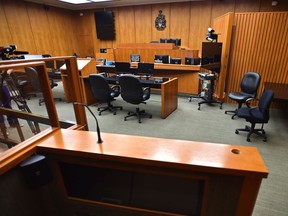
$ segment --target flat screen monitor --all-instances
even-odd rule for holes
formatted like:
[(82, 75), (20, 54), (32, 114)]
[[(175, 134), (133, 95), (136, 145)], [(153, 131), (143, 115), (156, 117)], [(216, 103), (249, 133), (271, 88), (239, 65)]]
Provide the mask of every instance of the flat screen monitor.
[(130, 54), (130, 62), (140, 62), (140, 55), (138, 54)]
[(168, 43), (169, 39), (167, 38), (160, 38), (160, 43)]
[(222, 47), (222, 43), (206, 42), (202, 42), (202, 50), (201, 67), (210, 70), (214, 72), (219, 73), (221, 68), (221, 61)]
[(149, 78), (149, 77), (154, 75), (154, 64), (152, 63), (138, 63), (138, 67), (137, 74), (144, 75), (147, 77), (145, 78)]
[(181, 46), (181, 39), (175, 38), (176, 39), (171, 39), (171, 43), (174, 43), (176, 47), (177, 46)]
[(181, 64), (181, 58), (170, 58), (170, 64)]
[(170, 60), (170, 56), (169, 55), (157, 54), (156, 53), (154, 60), (155, 63), (162, 63), (169, 64)]
[(24, 55), (24, 59), (41, 59), (44, 57), (41, 55)]
[(118, 74), (125, 74), (130, 73), (130, 63), (128, 62), (115, 62), (115, 72)]
[(109, 61), (108, 59), (105, 63), (106, 66), (115, 66), (115, 61)]
[(95, 18), (96, 28), (97, 38), (101, 40), (114, 40), (115, 38), (115, 30), (114, 19), (114, 15), (112, 11), (97, 11), (99, 12), (95, 12)]

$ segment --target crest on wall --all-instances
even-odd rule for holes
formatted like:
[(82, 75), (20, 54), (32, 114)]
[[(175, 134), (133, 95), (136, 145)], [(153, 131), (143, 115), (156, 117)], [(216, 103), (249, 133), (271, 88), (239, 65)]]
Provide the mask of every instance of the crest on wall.
[(166, 28), (166, 22), (165, 15), (162, 14), (162, 10), (159, 10), (159, 13), (155, 20), (155, 26), (157, 30), (162, 31)]

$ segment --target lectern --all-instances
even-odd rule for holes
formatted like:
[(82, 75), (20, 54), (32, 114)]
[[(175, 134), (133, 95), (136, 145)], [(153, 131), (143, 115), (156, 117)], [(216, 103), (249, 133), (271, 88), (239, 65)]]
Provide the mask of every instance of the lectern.
[[(81, 93), (83, 98), (82, 99), (83, 103), (85, 103), (85, 105), (90, 105), (96, 102), (96, 100), (93, 95), (89, 84), (85, 78), (88, 78), (90, 74), (94, 73), (98, 73), (96, 71), (96, 64), (95, 59), (77, 59), (78, 71), (78, 77), (80, 84), (82, 92)], [(72, 81), (71, 82), (71, 77), (68, 76), (67, 71), (66, 64), (64, 64), (60, 69), (63, 86), (66, 98), (66, 102), (72, 102), (72, 98), (70, 89)]]

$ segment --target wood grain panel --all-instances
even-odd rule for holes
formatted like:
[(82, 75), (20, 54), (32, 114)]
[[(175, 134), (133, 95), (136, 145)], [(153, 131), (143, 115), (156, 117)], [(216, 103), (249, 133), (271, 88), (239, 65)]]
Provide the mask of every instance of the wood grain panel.
[(288, 11), (288, 7), (287, 0), (277, 0), (278, 4), (276, 6), (272, 6), (272, 1), (270, 0), (261, 0), (260, 9), (259, 11), (262, 12), (272, 11), (276, 12), (283, 11)]
[[(239, 91), (240, 82), (244, 74), (249, 71), (253, 71), (258, 72), (261, 76), (261, 81), (258, 93), (258, 97), (260, 97), (263, 87), (264, 82), (288, 83), (288, 68), (287, 70), (288, 64), (287, 60), (288, 56), (287, 52), (288, 42), (284, 39), (288, 37), (288, 26), (287, 22), (288, 16), (288, 12), (261, 12), (257, 13), (239, 13), (235, 15), (235, 24), (233, 34), (234, 40), (232, 40), (229, 74), (226, 91), (228, 92), (235, 91)], [(227, 102), (231, 102), (228, 98)]]
[(211, 18), (214, 19), (225, 14), (229, 12), (234, 12), (235, 4), (235, 0), (225, 0), (225, 2), (223, 1), (216, 0), (212, 0), (212, 7), (211, 14)]
[(119, 23), (118, 25), (120, 26), (119, 31), (117, 37), (117, 44), (122, 43), (134, 43), (136, 42), (135, 33), (135, 22), (134, 7), (121, 7), (119, 8), (118, 9), (118, 15)]
[(235, 12), (259, 12), (260, 10), (260, 6), (259, 1), (243, 0), (239, 1), (235, 1)]
[(170, 19), (171, 26), (170, 29), (170, 38), (180, 38), (181, 40), (181, 46), (188, 47), (189, 43), (189, 34), (186, 34), (189, 32), (190, 26), (190, 3), (185, 3), (177, 4), (171, 4)]
[(76, 39), (73, 34), (73, 23), (72, 14), (70, 11), (51, 7), (47, 12), (47, 16), (49, 17), (49, 28), (51, 29), (49, 37), (51, 41), (51, 42), (57, 51), (57, 52), (53, 53), (53, 55), (73, 55), (74, 52), (75, 54), (74, 46), (75, 42), (76, 44)]
[[(43, 7), (42, 5), (31, 4), (30, 3), (28, 8), (27, 6), (27, 10), (29, 18), (33, 36), (36, 48), (35, 53), (28, 52), (30, 53), (28, 54), (43, 54), (45, 53), (50, 54), (53, 52), (53, 48), (51, 45), (50, 47), (51, 41), (48, 39), (50, 34), (51, 29), (49, 27), (49, 23), (48, 19), (46, 15), (46, 11)], [(49, 28), (44, 28), (42, 27), (46, 26)]]
[[(96, 31), (96, 27), (95, 23), (94, 12), (85, 12), (81, 17), (79, 12), (74, 12), (73, 15), (73, 31), (77, 41), (82, 42), (80, 43), (75, 43), (74, 49), (78, 56), (82, 57), (91, 56), (95, 57), (95, 53), (94, 50), (95, 50), (99, 51), (99, 47), (97, 50), (96, 45), (97, 38)], [(85, 26), (86, 27), (81, 27), (81, 26)]]
[(29, 17), (24, 2), (20, 1), (10, 0), (12, 1), (5, 1), (3, 2), (3, 6), (7, 21), (11, 34), (13, 42), (8, 44), (13, 44), (13, 43), (17, 45), (18, 50), (26, 50), (30, 52), (31, 53), (35, 53), (36, 49), (34, 40), (31, 28)]
[(11, 44), (12, 43), (13, 43), (12, 37), (6, 17), (2, 2), (0, 0), (0, 21), (1, 19), (0, 26), (0, 30), (1, 28), (0, 34), (1, 42), (0, 46), (6, 46)]
[(153, 29), (152, 22), (151, 9), (151, 5), (143, 5), (145, 6), (141, 6), (135, 7), (135, 27), (136, 43), (145, 42), (150, 42), (152, 39), (152, 27)]
[[(190, 13), (190, 17), (189, 38), (189, 42), (188, 47), (192, 49), (195, 49), (200, 51), (199, 55), (201, 55), (201, 48), (202, 42), (206, 41), (205, 36), (207, 32), (208, 27), (212, 26), (211, 25), (211, 1), (209, 0), (207, 1), (195, 2), (191, 2)], [(205, 14), (205, 16), (202, 15)]]
[(218, 37), (218, 42), (222, 42), (222, 48), (221, 65), (221, 69), (220, 74), (215, 92), (215, 96), (220, 99), (223, 99), (225, 95), (224, 89), (225, 89), (226, 76), (227, 72), (228, 64), (228, 59), (230, 50), (230, 46), (232, 30), (233, 16), (235, 15), (232, 13), (228, 13), (214, 20), (213, 27), (214, 30), (219, 34)]

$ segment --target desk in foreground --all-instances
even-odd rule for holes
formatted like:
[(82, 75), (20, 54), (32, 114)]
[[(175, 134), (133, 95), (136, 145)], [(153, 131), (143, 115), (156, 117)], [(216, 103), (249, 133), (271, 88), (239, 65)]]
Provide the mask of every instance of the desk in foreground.
[[(136, 213), (135, 215), (145, 212), (162, 215), (174, 214), (181, 215), (196, 215), (247, 216), (252, 215), (253, 210), (262, 179), (268, 177), (268, 171), (256, 147), (239, 146), (196, 142), (133, 136), (102, 133), (104, 144), (96, 144), (97, 134), (93, 132), (66, 130), (62, 129), (54, 133), (46, 139), (40, 142), (37, 148), (40, 153), (49, 155), (54, 162), (55, 168), (59, 171), (58, 180), (64, 184), (68, 199), (80, 202), (109, 207), (115, 212), (123, 210)], [(65, 208), (72, 208), (73, 201), (65, 206)]]

